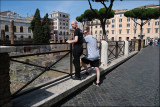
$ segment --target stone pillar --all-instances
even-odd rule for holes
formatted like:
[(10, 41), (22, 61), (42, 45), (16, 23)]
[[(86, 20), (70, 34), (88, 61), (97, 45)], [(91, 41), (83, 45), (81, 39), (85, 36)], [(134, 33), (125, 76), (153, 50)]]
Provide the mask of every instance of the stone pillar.
[(127, 56), (129, 55), (129, 43), (126, 39), (125, 42), (125, 46), (124, 55)]
[(56, 36), (54, 34), (54, 43), (56, 43)]
[(61, 42), (65, 43), (65, 35), (63, 35), (63, 41)]
[(3, 44), (5, 41), (5, 31), (3, 30), (1, 30), (1, 38)]
[(108, 61), (108, 43), (106, 41), (102, 40), (101, 43), (101, 64), (102, 66), (107, 65)]
[(135, 51), (135, 39), (133, 39), (131, 40), (132, 44), (132, 50)]
[(58, 43), (60, 43), (60, 38), (58, 38)]
[(7, 53), (11, 52), (16, 51), (16, 48), (14, 47), (4, 46), (0, 46), (0, 106), (3, 107), (10, 107), (12, 106), (11, 99), (10, 84), (10, 78), (9, 73), (10, 63), (9, 54)]
[(136, 39), (135, 42), (135, 51), (140, 51), (141, 47), (141, 39)]
[(10, 31), (11, 35), (11, 44), (14, 44), (14, 21), (12, 19), (10, 22), (10, 29), (11, 33)]
[(145, 40), (141, 40), (141, 48), (144, 48)]

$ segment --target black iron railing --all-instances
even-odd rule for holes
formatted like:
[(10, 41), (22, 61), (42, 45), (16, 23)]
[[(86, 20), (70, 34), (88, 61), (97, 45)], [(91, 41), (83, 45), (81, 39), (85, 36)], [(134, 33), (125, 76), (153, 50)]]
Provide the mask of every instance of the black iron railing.
[(124, 55), (124, 50), (125, 42), (123, 41), (108, 41), (108, 57), (109, 61), (117, 58), (123, 55)]
[[(41, 72), (37, 75), (31, 80), (29, 81), (23, 86), (14, 93), (12, 94), (12, 98), (15, 98), (24, 94), (30, 92), (34, 90), (45, 86), (49, 84), (65, 78), (69, 76), (71, 76), (71, 78), (74, 73), (72, 73), (72, 44), (70, 44), (70, 48), (69, 50), (65, 50), (50, 52), (45, 52), (33, 54), (28, 54), (22, 55), (10, 56), (10, 61), (16, 62), (18, 63), (25, 64), (31, 66), (37, 67), (43, 69), (42, 72)], [(16, 60), (13, 58), (19, 58), (31, 56), (40, 55), (51, 54), (55, 53), (59, 53), (62, 52), (67, 52), (62, 56), (57, 60), (57, 61), (50, 65), (45, 67), (43, 66), (38, 65), (30, 63), (23, 61)], [(49, 83), (44, 84), (35, 88), (32, 88), (26, 91), (22, 92), (21, 91), (34, 81), (43, 74), (48, 71), (50, 70), (55, 71), (55, 72), (59, 72), (64, 74), (68, 74), (67, 75), (63, 77), (58, 79), (59, 80), (55, 80)], [(54, 69), (53, 66), (59, 62), (68, 55), (70, 54), (70, 73)], [(33, 45), (33, 44), (25, 44), (25, 45), (25, 47)], [(16, 44), (16, 45), (13, 46), (24, 46), (24, 45), (20, 44)], [(48, 44), (34, 44), (35, 45), (48, 45)], [(53, 44), (55, 43), (51, 43)], [(50, 43), (49, 46), (50, 45), (51, 45)], [(10, 45), (12, 46), (14, 45)]]

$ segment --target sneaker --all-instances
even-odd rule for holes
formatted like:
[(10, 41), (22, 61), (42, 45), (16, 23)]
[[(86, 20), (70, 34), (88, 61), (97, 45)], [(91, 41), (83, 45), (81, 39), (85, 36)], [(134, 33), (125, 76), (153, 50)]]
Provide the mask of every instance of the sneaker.
[(87, 75), (91, 74), (90, 73), (86, 71), (85, 74)]
[(76, 80), (81, 80), (81, 77), (74, 77), (71, 79)]
[(100, 84), (101, 83), (94, 82), (93, 81), (93, 85), (98, 86), (99, 88)]

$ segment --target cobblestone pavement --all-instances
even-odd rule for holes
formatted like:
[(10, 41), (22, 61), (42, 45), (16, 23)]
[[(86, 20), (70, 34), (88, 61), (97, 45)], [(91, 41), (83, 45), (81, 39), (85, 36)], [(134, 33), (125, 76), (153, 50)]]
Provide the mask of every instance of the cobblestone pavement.
[(102, 76), (101, 79), (102, 82), (99, 88), (91, 84), (87, 84), (89, 85), (83, 89), (76, 94), (72, 95), (72, 96), (67, 98), (67, 100), (60, 102), (60, 106), (153, 106), (159, 106), (159, 48), (157, 47), (148, 46), (148, 47), (142, 50), (135, 56), (106, 75)]

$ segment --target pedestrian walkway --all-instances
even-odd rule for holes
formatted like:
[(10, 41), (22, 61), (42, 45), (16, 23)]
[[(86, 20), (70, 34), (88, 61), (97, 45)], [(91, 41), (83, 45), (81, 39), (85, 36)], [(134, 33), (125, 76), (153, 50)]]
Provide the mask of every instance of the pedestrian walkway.
[(89, 85), (75, 94), (69, 97), (63, 101), (59, 103), (58, 104), (58, 105), (63, 106), (159, 106), (159, 76), (159, 48), (157, 47), (149, 46), (147, 47), (142, 50), (135, 56), (106, 75), (102, 76), (101, 79), (102, 82), (99, 88), (91, 84), (87, 84)]

